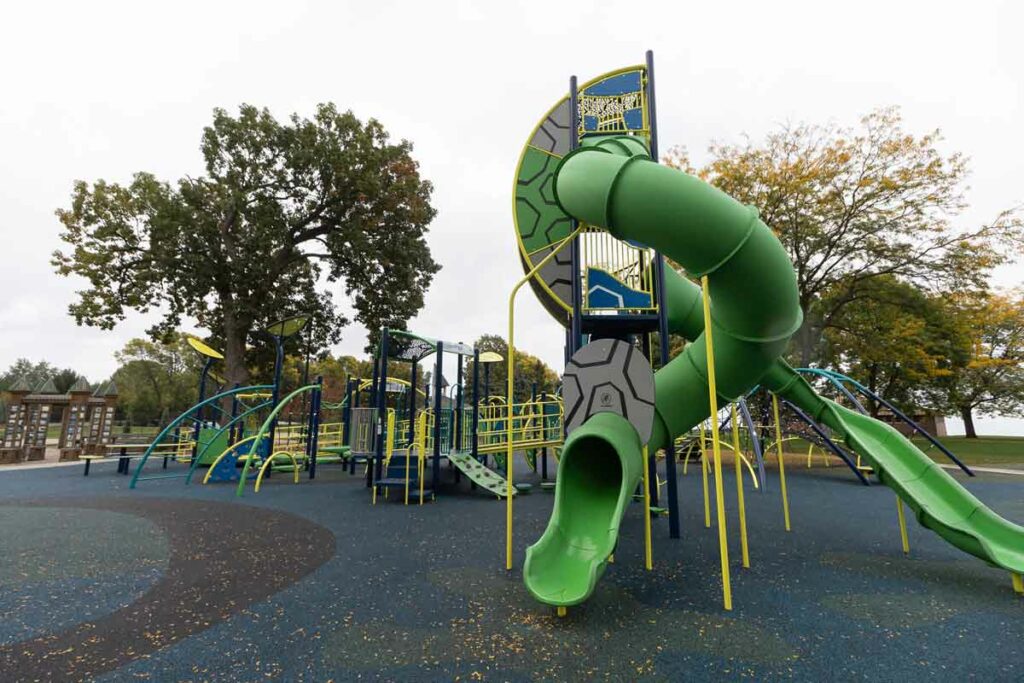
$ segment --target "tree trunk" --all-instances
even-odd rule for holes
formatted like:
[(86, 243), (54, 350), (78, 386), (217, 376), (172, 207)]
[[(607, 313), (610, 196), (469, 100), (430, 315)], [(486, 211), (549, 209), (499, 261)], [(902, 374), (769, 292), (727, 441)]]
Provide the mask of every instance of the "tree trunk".
[(246, 331), (243, 326), (239, 324), (234, 312), (226, 308), (224, 316), (224, 323), (223, 330), (225, 341), (225, 371), (229, 390), (236, 383), (242, 386), (246, 385), (250, 379), (245, 359), (245, 347)]
[[(867, 388), (875, 395), (879, 395), (877, 390), (878, 372), (878, 364), (873, 364), (869, 367)], [(879, 419), (879, 415), (882, 407), (882, 403), (869, 398), (868, 401), (869, 415), (875, 419)]]
[(821, 359), (823, 332), (823, 320), (818, 309), (813, 305), (815, 301), (810, 294), (801, 294), (799, 301), (803, 316), (803, 321), (794, 338), (799, 358), (800, 367), (809, 367)]
[(977, 438), (977, 436), (973, 420), (972, 407), (970, 406), (960, 406), (960, 414), (961, 418), (964, 423), (965, 435), (966, 438)]

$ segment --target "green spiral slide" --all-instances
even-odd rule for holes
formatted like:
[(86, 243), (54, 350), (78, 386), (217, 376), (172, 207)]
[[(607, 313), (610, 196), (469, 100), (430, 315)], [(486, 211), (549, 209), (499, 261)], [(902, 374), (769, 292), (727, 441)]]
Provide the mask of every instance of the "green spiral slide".
[[(882, 482), (892, 487), (915, 512), (919, 522), (963, 550), (1018, 574), (1024, 570), (1024, 529), (998, 517), (892, 428), (820, 397), (780, 356), (802, 321), (794, 270), (784, 249), (753, 208), (744, 206), (701, 180), (653, 162), (642, 139), (634, 136), (585, 137), (580, 148), (562, 157), (554, 174), (554, 197), (562, 211), (580, 221), (609, 230), (616, 238), (640, 242), (679, 262), (692, 277), (708, 276), (719, 404), (726, 405), (760, 383), (789, 400), (841, 435), (847, 444), (874, 464)], [(635, 429), (622, 417), (605, 413), (593, 417), (569, 435), (562, 452), (552, 514), (542, 538), (527, 550), (523, 581), (540, 602), (558, 606), (578, 605), (591, 595), (614, 549), (622, 516), (642, 474), (642, 445)], [(650, 448), (656, 450), (708, 417), (709, 403), (701, 291), (695, 284), (666, 268), (665, 305), (671, 331), (694, 342), (656, 374), (656, 408)]]

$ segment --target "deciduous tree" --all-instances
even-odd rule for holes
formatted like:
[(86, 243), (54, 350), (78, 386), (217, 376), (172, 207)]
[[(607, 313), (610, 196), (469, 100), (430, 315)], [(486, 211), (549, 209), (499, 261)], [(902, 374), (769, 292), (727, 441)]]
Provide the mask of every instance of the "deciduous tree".
[(949, 300), (950, 314), (967, 340), (967, 352), (961, 358), (950, 358), (948, 372), (931, 383), (927, 392), (936, 406), (961, 417), (965, 426), (965, 434), (969, 439), (977, 436), (973, 418), (976, 413), (991, 415), (1018, 415), (1024, 406), (1024, 296), (1019, 292), (981, 296), (960, 295)]
[(253, 331), (286, 314), (313, 311), (317, 348), (338, 340), (348, 320), (337, 310), (332, 293), (319, 284), (340, 282), (356, 311), (355, 318), (371, 330), (401, 325), (422, 307), (424, 294), (437, 270), (424, 237), (435, 212), (429, 201), (433, 187), (420, 176), (409, 141), (393, 142), (377, 120), (361, 122), (350, 112), (340, 112), (331, 104), (321, 104), (311, 120), (294, 115), (284, 124), (266, 110), (243, 104), (237, 116), (215, 109), (212, 124), (204, 129), (200, 146), (206, 174), (169, 183), (141, 171), (126, 185), (101, 181), (75, 183), (69, 206), (56, 212), (64, 228), (61, 237), (68, 247), (55, 253), (52, 261), (58, 273), (83, 277), (87, 284), (69, 310), (79, 324), (111, 328), (131, 310), (162, 312), (162, 320), (150, 334), (162, 337), (187, 315), (211, 332), (210, 341), (224, 349), (228, 383), (246, 382), (249, 372), (245, 347)]
[[(1003, 211), (986, 225), (967, 230), (957, 229), (953, 221), (963, 208), (968, 162), (960, 153), (944, 154), (939, 148), (943, 138), (938, 130), (917, 136), (905, 130), (898, 109), (877, 110), (862, 118), (858, 128), (808, 124), (784, 125), (761, 140), (739, 145), (715, 144), (710, 147), (712, 159), (698, 174), (741, 201), (757, 207), (763, 220), (775, 231), (793, 260), (805, 324), (796, 336), (796, 361), (805, 366), (822, 358), (822, 333), (836, 324), (846, 307), (860, 305), (872, 293), (871, 280), (887, 275), (932, 291), (961, 291), (985, 288), (990, 268), (1004, 262), (1020, 243), (1022, 223), (1016, 210)], [(665, 161), (685, 170), (690, 166), (684, 150), (676, 149)]]

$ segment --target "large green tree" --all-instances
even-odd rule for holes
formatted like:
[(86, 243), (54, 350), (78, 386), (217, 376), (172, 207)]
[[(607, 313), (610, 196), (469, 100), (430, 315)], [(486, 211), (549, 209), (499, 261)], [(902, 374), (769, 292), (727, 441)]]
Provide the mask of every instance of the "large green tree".
[(196, 402), (199, 373), (203, 361), (186, 342), (186, 335), (173, 334), (163, 341), (154, 341), (138, 338), (129, 340), (115, 356), (120, 365), (112, 377), (117, 386), (119, 394), (119, 407), (129, 420), (137, 424), (155, 423), (164, 424), (169, 418), (182, 412)]
[(47, 361), (32, 362), (28, 359), (20, 358), (10, 366), (0, 380), (0, 389), (4, 389), (20, 379), (24, 379), (32, 389), (36, 389), (48, 380), (53, 380), (57, 393), (65, 393), (80, 377), (78, 372), (70, 368), (59, 369)]
[[(516, 403), (529, 398), (535, 388), (538, 393), (556, 391), (560, 385), (559, 374), (539, 358), (517, 347), (515, 351), (514, 391)], [(474, 345), (482, 352), (489, 351), (497, 353), (505, 360), (491, 363), (489, 375), (491, 395), (502, 396), (507, 395), (508, 362), (508, 345), (502, 336), (486, 334), (478, 338)], [(470, 398), (472, 389), (473, 361), (467, 363), (465, 379), (466, 396)], [(480, 369), (480, 393), (484, 392), (484, 367)]]
[(333, 104), (321, 104), (311, 120), (293, 114), (287, 123), (278, 122), (267, 110), (242, 104), (237, 116), (215, 109), (212, 124), (204, 129), (200, 146), (206, 174), (169, 183), (141, 171), (126, 185), (101, 181), (75, 183), (69, 207), (57, 211), (67, 249), (55, 253), (52, 261), (59, 274), (82, 276), (87, 284), (69, 310), (79, 324), (111, 329), (129, 310), (161, 312), (163, 320), (149, 333), (160, 338), (190, 316), (211, 333), (210, 341), (224, 348), (228, 383), (248, 381), (246, 345), (254, 331), (287, 314), (312, 311), (317, 349), (337, 340), (348, 320), (339, 312), (331, 292), (319, 284), (340, 282), (356, 312), (355, 318), (371, 331), (386, 326), (400, 327), (422, 307), (424, 294), (438, 268), (424, 239), (435, 212), (430, 203), (432, 185), (421, 177), (409, 141), (393, 142), (377, 120), (361, 122), (350, 112), (339, 112)]
[[(924, 398), (921, 388), (944, 380), (951, 374), (950, 365), (965, 361), (969, 345), (958, 321), (951, 314), (944, 295), (931, 296), (918, 288), (889, 276), (878, 276), (865, 285), (865, 294), (856, 305), (843, 307), (825, 333), (823, 362), (860, 380), (871, 390), (909, 411), (935, 407), (935, 402)], [(867, 405), (876, 417), (882, 405), (868, 400)]]
[(33, 390), (53, 376), (56, 371), (55, 367), (47, 361), (34, 362), (25, 358), (19, 358), (9, 367), (3, 377), (0, 388), (5, 389), (21, 379), (25, 380)]
[(925, 386), (925, 393), (934, 405), (945, 412), (959, 415), (964, 423), (967, 438), (976, 438), (974, 414), (999, 415), (1019, 415), (1024, 406), (1024, 297), (1018, 292), (1007, 294), (951, 296), (946, 303), (947, 315), (963, 342), (964, 352), (951, 357), (944, 363), (946, 371)]
[[(1017, 211), (1003, 211), (988, 224), (968, 230), (957, 229), (954, 223), (964, 204), (968, 164), (963, 155), (942, 153), (940, 131), (916, 135), (905, 130), (898, 110), (890, 108), (869, 113), (856, 128), (813, 124), (783, 125), (761, 140), (739, 145), (715, 144), (710, 147), (711, 160), (698, 174), (744, 203), (757, 207), (763, 220), (776, 232), (794, 263), (805, 323), (796, 336), (796, 359), (802, 366), (822, 360), (824, 331), (836, 326), (847, 307), (859, 305), (879, 289), (871, 286), (873, 278), (894, 277), (924, 289), (958, 291), (984, 288), (991, 268), (1007, 260), (1021, 241), (1021, 222)], [(692, 170), (684, 150), (678, 148), (670, 152), (665, 162), (685, 170)]]

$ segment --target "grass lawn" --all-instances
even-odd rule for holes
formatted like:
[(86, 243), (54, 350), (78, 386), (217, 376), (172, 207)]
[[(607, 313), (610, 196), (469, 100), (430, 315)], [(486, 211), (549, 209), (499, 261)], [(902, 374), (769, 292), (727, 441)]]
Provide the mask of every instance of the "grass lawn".
[[(981, 436), (975, 439), (968, 439), (962, 436), (941, 437), (940, 442), (964, 463), (970, 465), (988, 465), (999, 467), (1018, 465), (1024, 466), (1024, 437), (996, 436)], [(805, 463), (809, 444), (802, 439), (794, 439), (787, 442), (784, 446), (788, 461), (792, 459), (797, 463)], [(915, 436), (913, 443), (933, 459), (942, 464), (952, 464), (952, 461), (926, 439)], [(820, 450), (816, 447), (813, 462), (816, 466), (823, 464)]]
[[(980, 436), (975, 439), (968, 439), (962, 436), (947, 436), (940, 439), (944, 446), (965, 463), (970, 464), (1008, 465), (1019, 464), (1024, 465), (1024, 437), (994, 436)], [(938, 462), (951, 462), (941, 452), (926, 440), (914, 438), (914, 443)]]

